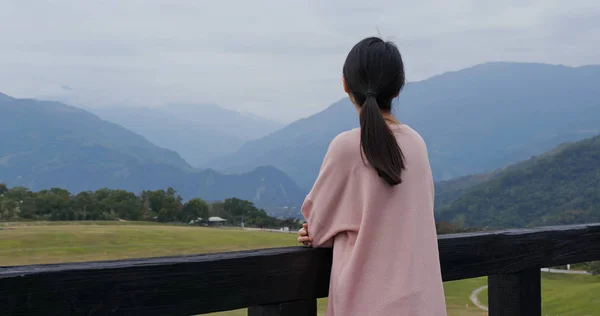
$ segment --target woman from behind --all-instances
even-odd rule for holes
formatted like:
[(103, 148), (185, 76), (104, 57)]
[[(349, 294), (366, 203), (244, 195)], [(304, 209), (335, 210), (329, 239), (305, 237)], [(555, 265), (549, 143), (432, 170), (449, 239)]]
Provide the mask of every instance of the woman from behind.
[(301, 208), (307, 223), (299, 232), (298, 242), (315, 247), (333, 247), (333, 262), (327, 316), (393, 316), (446, 316), (446, 310), (433, 211), (434, 201), (434, 185), (426, 146), (419, 134), (407, 125), (400, 122), (391, 114), (392, 100), (398, 96), (405, 83), (404, 67), (400, 52), (394, 44), (377, 38), (366, 38), (355, 45), (347, 56), (343, 69), (343, 87), (360, 115), (360, 128), (344, 132), (333, 139), (324, 158), (317, 180)]

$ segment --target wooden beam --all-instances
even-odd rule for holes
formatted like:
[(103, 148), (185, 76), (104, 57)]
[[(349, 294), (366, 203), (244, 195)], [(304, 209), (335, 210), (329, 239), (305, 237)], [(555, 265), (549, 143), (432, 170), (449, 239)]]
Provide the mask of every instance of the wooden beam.
[(528, 269), (534, 267), (546, 267), (600, 260), (600, 224), (586, 225), (557, 226), (528, 229), (518, 229), (489, 232), (441, 235), (438, 240), (443, 279), (448, 281), (499, 274), (508, 274)]
[(317, 302), (315, 298), (311, 300), (299, 301), (253, 307), (248, 309), (248, 316), (317, 316)]
[[(115, 261), (10, 267), (0, 267), (0, 315), (45, 315), (49, 310), (61, 315), (187, 315), (214, 312), (295, 301), (311, 300), (328, 295), (332, 253), (331, 249), (307, 249), (300, 247), (214, 254)], [(589, 261), (600, 260), (600, 224), (556, 227), (440, 236), (438, 240), (443, 277), (445, 281), (500, 274), (511, 274), (528, 269)]]
[(488, 290), (489, 316), (539, 316), (542, 314), (541, 307), (542, 302), (541, 295), (541, 275), (540, 268), (533, 268), (516, 273), (490, 276), (488, 279)]
[(298, 248), (287, 248), (194, 256), (172, 257), (104, 262), (93, 262), (53, 265), (10, 267), (0, 269), (0, 315), (92, 315), (191, 315), (238, 309), (281, 302), (316, 299), (327, 296), (331, 262), (331, 251)]

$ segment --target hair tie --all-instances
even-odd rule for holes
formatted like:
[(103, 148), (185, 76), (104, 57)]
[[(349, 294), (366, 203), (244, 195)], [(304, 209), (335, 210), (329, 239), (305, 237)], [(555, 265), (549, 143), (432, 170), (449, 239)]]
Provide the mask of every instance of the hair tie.
[(366, 95), (366, 99), (367, 98), (371, 97), (376, 98), (376, 93), (374, 92), (368, 92), (364, 95)]

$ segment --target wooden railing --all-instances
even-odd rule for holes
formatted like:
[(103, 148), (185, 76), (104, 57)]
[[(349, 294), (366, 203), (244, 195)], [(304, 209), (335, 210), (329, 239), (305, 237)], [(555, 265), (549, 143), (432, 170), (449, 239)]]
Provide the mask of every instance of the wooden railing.
[[(190, 315), (246, 308), (250, 316), (316, 316), (316, 299), (327, 296), (332, 254), (331, 250), (294, 247), (275, 249), (201, 255), (100, 262), (9, 267), (0, 267), (0, 315)], [(596, 260), (600, 260), (600, 224), (447, 235), (439, 236), (439, 246), (444, 282), (489, 275), (489, 315), (498, 316), (541, 315), (541, 291), (540, 268)]]

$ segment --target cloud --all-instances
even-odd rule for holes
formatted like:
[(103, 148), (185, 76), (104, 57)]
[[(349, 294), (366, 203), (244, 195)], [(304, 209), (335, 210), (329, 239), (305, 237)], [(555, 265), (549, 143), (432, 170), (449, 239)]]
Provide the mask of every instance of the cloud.
[(439, 73), (489, 61), (530, 61), (574, 65), (599, 63), (600, 9), (596, 0), (485, 1), (481, 0), (367, 1), (348, 0), (324, 1), (279, 1), (121, 0), (89, 1), (67, 0), (42, 1), (28, 0), (3, 0), (0, 5), (0, 91), (19, 96), (50, 96), (62, 86), (70, 86), (69, 95), (77, 94), (76, 101), (95, 106), (110, 104), (155, 105), (179, 102), (216, 103), (232, 108), (286, 121), (314, 113), (344, 95), (340, 85), (342, 63), (349, 49), (362, 37), (379, 34), (396, 42), (404, 56), (409, 80), (420, 80)]

